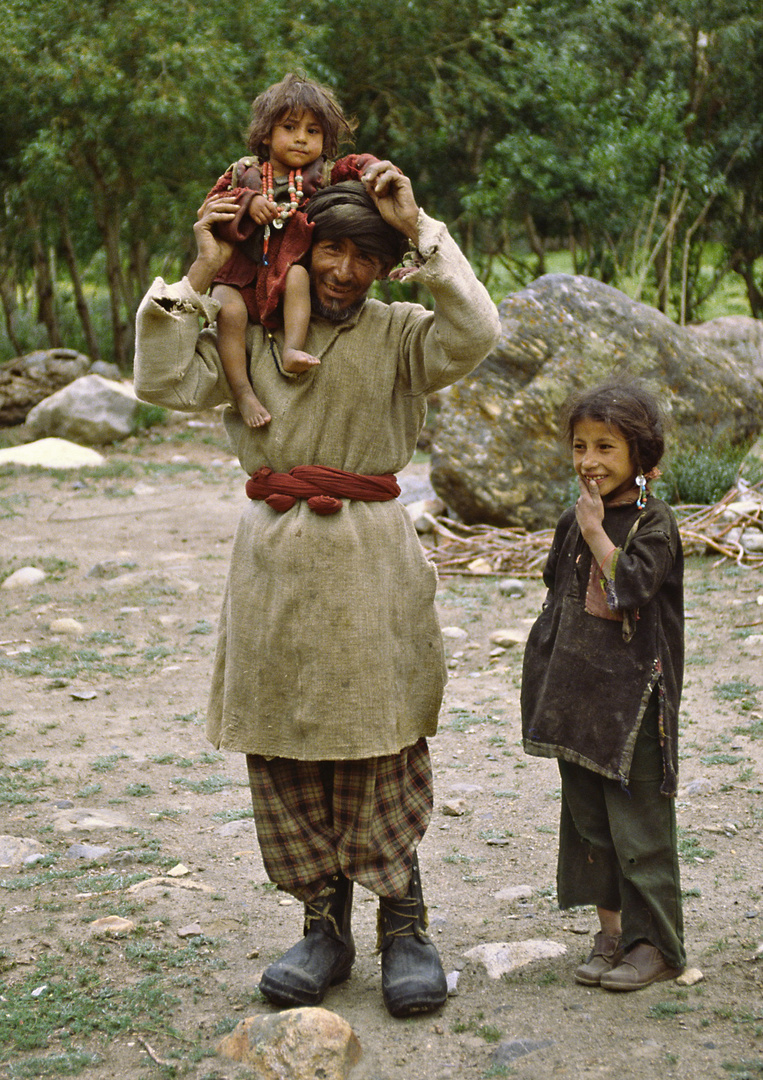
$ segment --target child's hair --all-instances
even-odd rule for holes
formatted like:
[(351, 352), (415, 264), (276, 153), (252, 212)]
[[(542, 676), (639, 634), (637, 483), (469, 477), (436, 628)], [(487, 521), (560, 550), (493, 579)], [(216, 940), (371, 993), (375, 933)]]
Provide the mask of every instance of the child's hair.
[(252, 104), (247, 144), (250, 152), (264, 159), (268, 157), (268, 147), (263, 141), (271, 132), (275, 125), (293, 114), (299, 116), (307, 109), (313, 112), (323, 131), (323, 153), (330, 159), (336, 156), (340, 143), (351, 140), (358, 122), (345, 116), (333, 92), (328, 88), (306, 77), (289, 72), (280, 82), (272, 85), (257, 97)]
[(562, 419), (564, 436), (569, 444), (573, 442), (575, 425), (585, 419), (598, 421), (619, 432), (627, 442), (632, 462), (644, 474), (649, 472), (660, 462), (665, 446), (665, 419), (663, 410), (655, 396), (636, 381), (622, 377), (614, 378), (587, 390), (579, 391), (568, 399), (563, 408)]

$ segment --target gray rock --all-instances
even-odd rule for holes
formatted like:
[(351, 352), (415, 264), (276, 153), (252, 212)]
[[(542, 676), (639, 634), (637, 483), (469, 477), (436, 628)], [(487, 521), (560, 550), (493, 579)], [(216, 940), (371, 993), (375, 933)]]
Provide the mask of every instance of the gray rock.
[(0, 426), (9, 426), (23, 423), (31, 409), (41, 401), (86, 373), (90, 367), (89, 358), (75, 350), (58, 348), (32, 352), (0, 366)]
[(82, 843), (75, 843), (70, 846), (66, 853), (67, 857), (73, 859), (82, 859), (90, 861), (101, 859), (110, 854), (111, 849), (109, 847)]
[(89, 372), (91, 374), (97, 374), (107, 379), (114, 381), (120, 381), (123, 377), (119, 367), (115, 364), (100, 360), (92, 362)]
[(500, 306), (504, 334), (495, 351), (468, 376), (443, 393), (432, 445), (431, 481), (438, 494), (467, 523), (481, 522), (534, 529), (551, 527), (570, 500), (571, 469), (568, 450), (558, 442), (558, 412), (571, 389), (590, 385), (621, 370), (644, 379), (663, 395), (672, 417), (676, 437), (686, 436), (695, 443), (723, 436), (734, 442), (758, 435), (763, 427), (763, 385), (752, 366), (715, 342), (676, 324), (655, 309), (636, 302), (614, 288), (583, 276), (545, 275), (522, 291), (508, 296)]
[(554, 1045), (554, 1039), (532, 1040), (524, 1038), (519, 1038), (499, 1043), (491, 1057), (491, 1064), (499, 1066), (506, 1066), (520, 1058), (538, 1050), (547, 1048)]
[(87, 375), (76, 380), (38, 404), (28, 414), (26, 424), (36, 437), (54, 436), (93, 446), (106, 444), (126, 438), (132, 432), (138, 404), (131, 384), (108, 380), (99, 375)]
[(511, 597), (521, 597), (525, 595), (526, 589), (526, 583), (517, 578), (505, 578), (498, 581), (498, 591), (503, 595)]

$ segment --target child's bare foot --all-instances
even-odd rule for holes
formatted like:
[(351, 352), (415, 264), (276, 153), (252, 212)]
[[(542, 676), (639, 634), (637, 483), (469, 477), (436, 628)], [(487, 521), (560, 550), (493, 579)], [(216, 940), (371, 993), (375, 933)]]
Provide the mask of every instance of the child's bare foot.
[(306, 352), (291, 348), (285, 348), (283, 351), (282, 362), (285, 371), (292, 373), (302, 373), (310, 368), (320, 364), (320, 360), (316, 357)]
[(240, 414), (247, 425), (253, 428), (258, 428), (266, 425), (271, 419), (270, 414), (262, 404), (251, 389), (240, 392), (237, 398), (237, 404)]

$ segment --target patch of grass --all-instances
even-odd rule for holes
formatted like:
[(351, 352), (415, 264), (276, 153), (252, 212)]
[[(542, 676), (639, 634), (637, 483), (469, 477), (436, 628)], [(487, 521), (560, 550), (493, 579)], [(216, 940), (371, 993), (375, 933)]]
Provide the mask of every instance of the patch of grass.
[[(654, 491), (667, 502), (675, 504), (679, 503), (712, 505), (719, 501), (735, 484), (740, 465), (753, 440), (740, 444), (732, 445), (726, 440), (720, 439), (698, 447), (686, 445), (674, 448)], [(763, 478), (763, 467), (759, 476), (749, 476), (750, 482), (754, 483)]]
[(481, 1023), (485, 1015), (481, 1011), (476, 1014), (475, 1018), (467, 1021), (456, 1021), (453, 1025), (451, 1030), (455, 1033), (472, 1032), (482, 1038), (489, 1043), (496, 1043), (500, 1041), (502, 1033), (499, 1028), (493, 1025)]
[(720, 765), (734, 765), (745, 759), (742, 756), (725, 752), (717, 752), (700, 756), (701, 763), (707, 766)]
[(678, 827), (677, 844), (679, 856), (684, 859), (700, 859), (704, 860), (712, 858), (716, 854), (714, 850), (702, 846), (698, 838)]
[(763, 1074), (763, 1061), (751, 1061), (729, 1062), (724, 1062), (721, 1067), (732, 1076), (733, 1080), (758, 1080)]
[(245, 809), (235, 810), (231, 809), (218, 811), (212, 814), (212, 818), (226, 822), (237, 820), (253, 819), (253, 809), (250, 807)]
[(128, 755), (120, 752), (100, 757), (94, 760), (91, 764), (90, 768), (94, 771), (103, 773), (108, 772), (114, 769), (118, 761), (128, 759)]
[(191, 792), (198, 794), (213, 793), (217, 793), (229, 787), (234, 785), (234, 781), (230, 778), (218, 775), (214, 775), (198, 781), (183, 777), (173, 777), (171, 782)]
[(94, 783), (87, 784), (75, 792), (75, 795), (79, 798), (87, 799), (100, 793), (103, 785), (97, 782), (92, 782)]
[(750, 712), (758, 706), (758, 694), (760, 687), (745, 679), (735, 679), (716, 684), (713, 688), (713, 694), (719, 701), (732, 702), (743, 712)]
[(72, 1075), (80, 1072), (86, 1068), (96, 1066), (104, 1060), (99, 1054), (78, 1049), (73, 1049), (64, 1052), (41, 1056), (30, 1057), (21, 1062), (11, 1062), (7, 1064), (9, 1080), (37, 1080), (42, 1077)]
[(149, 784), (142, 782), (136, 782), (128, 785), (125, 789), (125, 794), (134, 797), (141, 797), (156, 794)]
[(688, 1013), (694, 1011), (694, 1007), (685, 1001), (677, 1000), (666, 1000), (655, 1003), (651, 1006), (647, 1012), (647, 1016), (661, 1019), (664, 1018), (670, 1018)]
[(164, 1022), (168, 1022), (178, 1004), (178, 999), (168, 994), (154, 975), (128, 987), (119, 987), (111, 983), (107, 973), (91, 967), (68, 970), (57, 956), (40, 959), (34, 972), (14, 984), (13, 991), (4, 995), (3, 1007), (0, 1011), (0, 1044), (21, 1051), (42, 1049), (47, 1046), (52, 1032), (62, 1032), (69, 1036), (86, 1036), (98, 1031), (111, 1036), (139, 1029), (157, 1030)]
[(475, 725), (488, 722), (490, 718), (484, 715), (474, 713), (468, 710), (460, 708), (450, 708), (449, 715), (453, 718), (444, 726), (448, 729), (456, 731), (463, 732)]

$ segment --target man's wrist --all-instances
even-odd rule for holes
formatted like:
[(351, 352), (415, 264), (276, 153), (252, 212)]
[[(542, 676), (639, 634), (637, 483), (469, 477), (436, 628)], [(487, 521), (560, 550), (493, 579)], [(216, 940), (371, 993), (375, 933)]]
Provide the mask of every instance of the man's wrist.
[(189, 282), (195, 291), (200, 294), (205, 294), (213, 282), (220, 267), (216, 260), (212, 262), (202, 258), (197, 258), (191, 265), (187, 272), (186, 276)]

